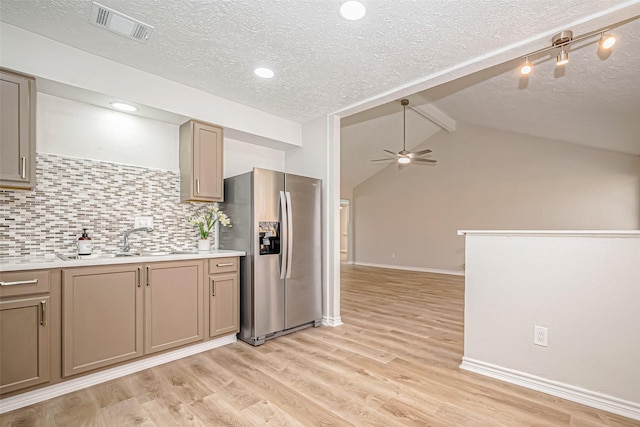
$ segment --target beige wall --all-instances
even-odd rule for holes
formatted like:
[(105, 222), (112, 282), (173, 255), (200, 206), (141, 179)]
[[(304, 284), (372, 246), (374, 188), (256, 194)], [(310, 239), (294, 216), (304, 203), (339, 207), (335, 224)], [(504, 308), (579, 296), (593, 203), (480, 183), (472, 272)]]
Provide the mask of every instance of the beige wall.
[[(470, 231), (466, 237), (467, 270), (465, 292), (465, 327), (463, 368), (553, 394), (640, 420), (640, 317), (637, 310), (640, 297), (640, 232), (616, 233), (483, 233)], [(548, 346), (534, 345), (534, 325), (548, 328)]]
[(349, 205), (341, 205), (340, 208), (340, 251), (345, 253), (347, 252), (348, 240), (347, 241), (348, 235), (349, 211)]
[(413, 166), (400, 171), (392, 164), (354, 189), (352, 208), (354, 212), (354, 262), (451, 271), (462, 271), (464, 267), (464, 238), (455, 233), (461, 229), (638, 229), (640, 225), (640, 157), (460, 123), (456, 132), (450, 133), (442, 131), (428, 140), (425, 146), (433, 149), (433, 157), (439, 161), (436, 166)]

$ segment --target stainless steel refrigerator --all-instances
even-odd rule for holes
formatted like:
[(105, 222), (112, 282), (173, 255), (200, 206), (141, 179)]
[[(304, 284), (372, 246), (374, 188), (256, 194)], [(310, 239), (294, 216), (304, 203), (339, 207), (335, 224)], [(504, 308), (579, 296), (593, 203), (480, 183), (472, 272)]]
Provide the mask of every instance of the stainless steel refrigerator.
[(236, 249), (246, 251), (247, 255), (241, 258), (240, 269), (240, 339), (253, 345), (260, 345), (268, 339), (309, 326), (321, 325), (322, 309), (321, 233), (322, 220), (321, 215), (322, 180), (263, 169), (255, 168), (251, 172), (225, 179), (224, 184), (225, 202), (220, 206), (232, 219), (232, 228), (220, 227), (220, 249)]

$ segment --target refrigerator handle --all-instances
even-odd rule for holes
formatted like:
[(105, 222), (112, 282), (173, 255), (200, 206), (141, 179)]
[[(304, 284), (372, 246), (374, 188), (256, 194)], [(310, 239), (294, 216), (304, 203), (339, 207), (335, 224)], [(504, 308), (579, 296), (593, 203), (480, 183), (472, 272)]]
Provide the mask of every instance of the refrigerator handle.
[(280, 191), (280, 203), (282, 219), (282, 226), (280, 232), (286, 234), (283, 236), (281, 236), (281, 252), (280, 275), (281, 280), (285, 278), (286, 270), (287, 265), (286, 264), (288, 252), (288, 247), (286, 239), (288, 239), (287, 209), (284, 191)]
[(288, 228), (287, 237), (288, 241), (287, 244), (287, 271), (286, 278), (289, 279), (291, 275), (292, 262), (293, 246), (293, 232), (292, 209), (292, 205), (291, 196), (290, 192), (286, 192), (287, 208), (287, 222)]

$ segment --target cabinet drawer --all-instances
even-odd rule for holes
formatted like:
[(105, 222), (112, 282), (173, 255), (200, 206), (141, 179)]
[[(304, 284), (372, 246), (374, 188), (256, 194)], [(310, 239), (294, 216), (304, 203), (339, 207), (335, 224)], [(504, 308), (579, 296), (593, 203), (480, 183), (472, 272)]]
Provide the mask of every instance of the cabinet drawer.
[(0, 297), (16, 296), (50, 292), (49, 270), (34, 270), (32, 271), (8, 272), (0, 272)]
[(238, 270), (238, 257), (227, 257), (223, 258), (219, 258), (209, 259), (208, 268), (210, 274), (216, 274), (221, 273), (234, 272)]

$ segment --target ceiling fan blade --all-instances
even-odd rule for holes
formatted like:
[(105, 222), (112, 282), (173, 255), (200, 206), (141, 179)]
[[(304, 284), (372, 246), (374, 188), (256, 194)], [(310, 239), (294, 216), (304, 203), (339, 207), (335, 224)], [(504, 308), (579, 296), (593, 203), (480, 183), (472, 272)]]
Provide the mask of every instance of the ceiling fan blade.
[(397, 160), (395, 159), (389, 158), (386, 158), (382, 159), (374, 159), (370, 161), (372, 162), (394, 162)]
[(423, 150), (413, 153), (414, 156), (419, 156), (430, 153), (433, 151), (429, 149), (424, 149), (426, 150)]
[(435, 164), (437, 161), (435, 160), (418, 158), (414, 158), (413, 157), (412, 162), (425, 163)]
[(394, 156), (394, 157), (398, 157), (398, 154), (394, 152), (384, 149), (382, 150), (384, 151)]

